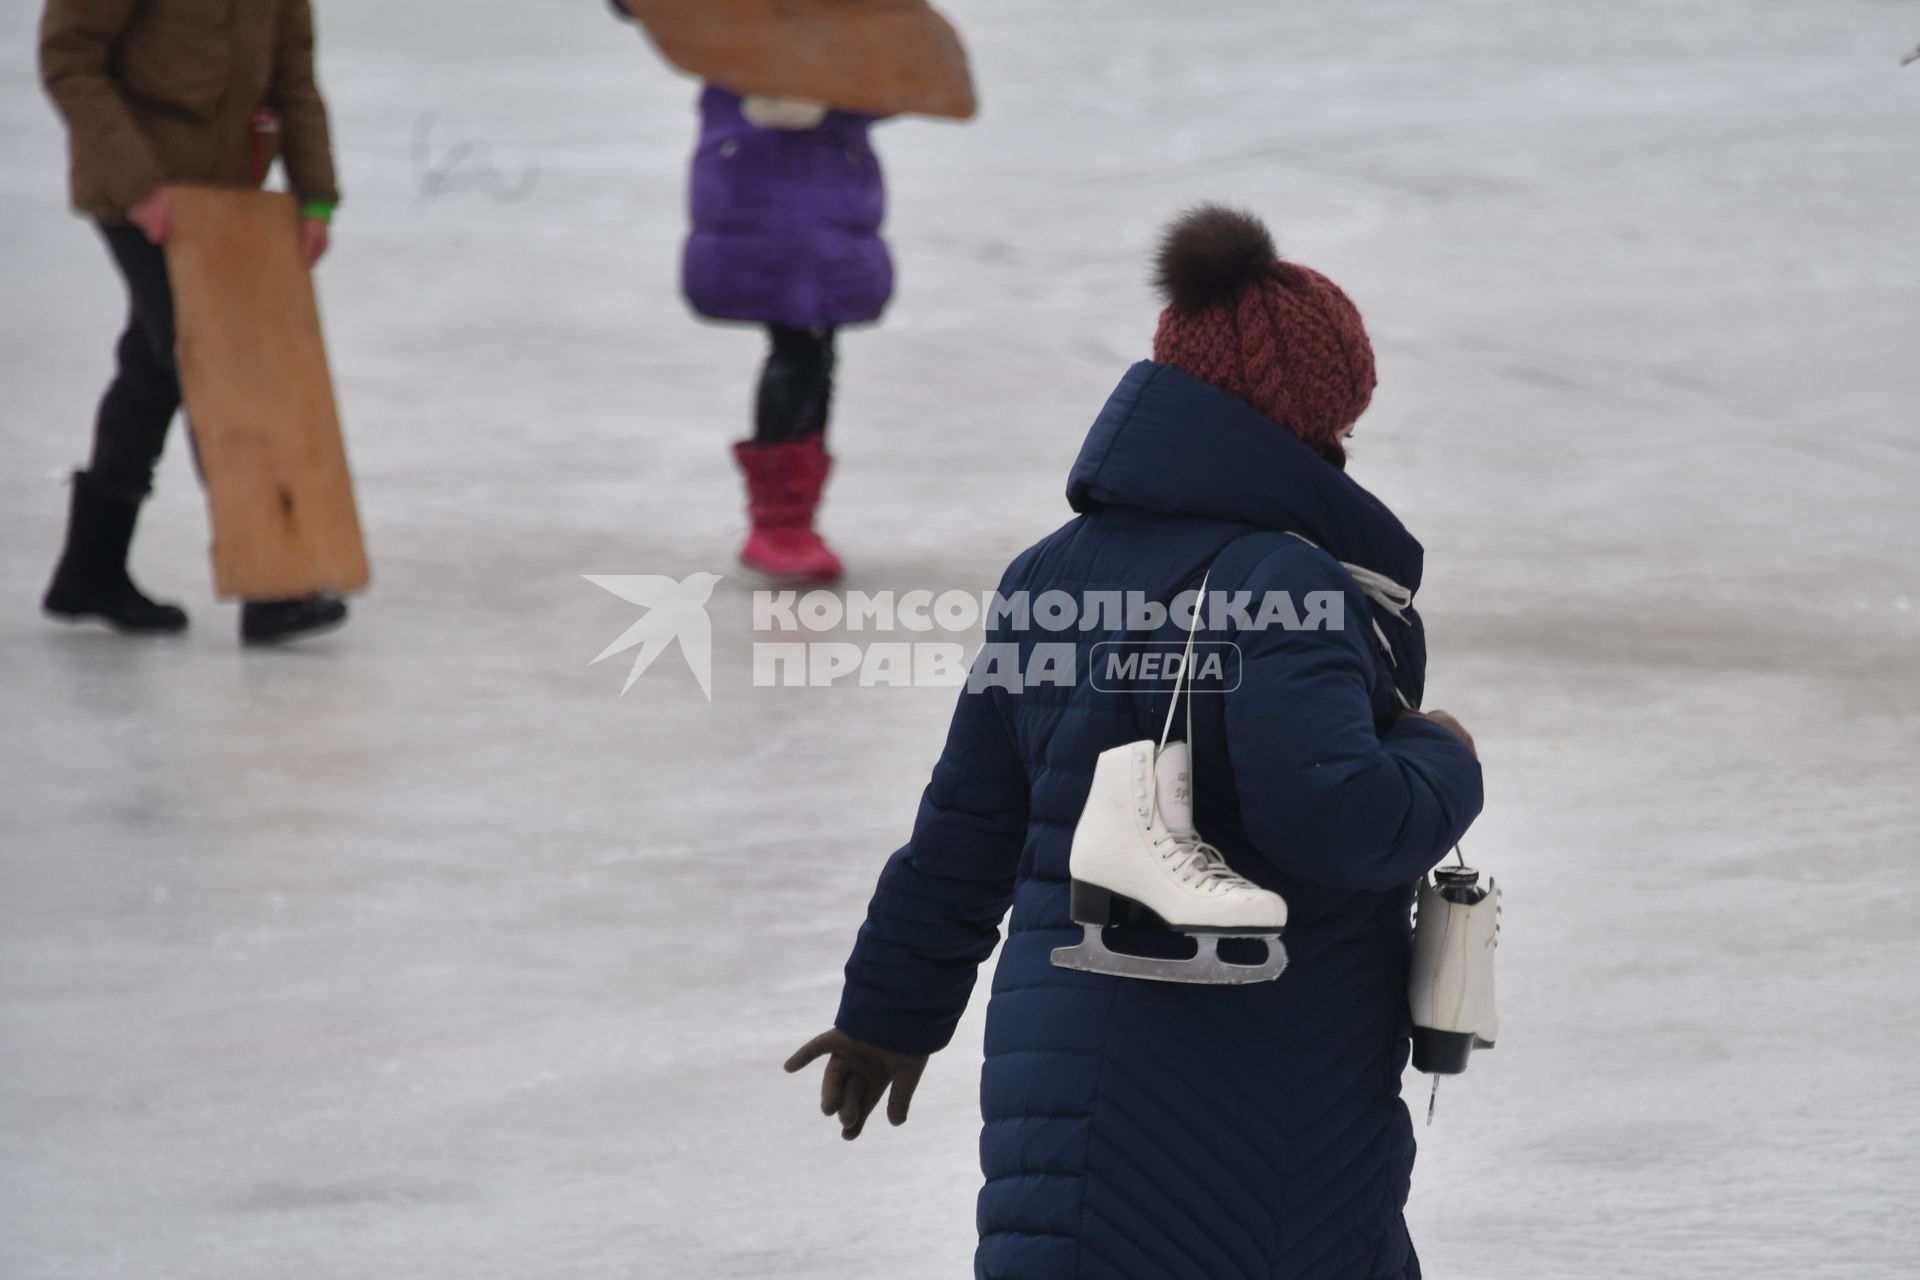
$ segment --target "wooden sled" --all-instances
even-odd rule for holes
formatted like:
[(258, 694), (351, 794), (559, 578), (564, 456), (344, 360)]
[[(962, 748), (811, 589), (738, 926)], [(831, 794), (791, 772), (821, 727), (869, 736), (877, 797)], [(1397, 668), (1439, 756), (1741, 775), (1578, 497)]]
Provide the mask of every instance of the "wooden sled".
[(175, 221), (165, 249), (175, 302), (178, 365), (183, 395), (209, 500), (215, 592), (224, 598), (285, 601), (321, 591), (355, 592), (368, 585), (369, 571), (310, 275), (301, 259), (298, 206), (287, 193), (211, 187), (170, 187)]
[(976, 99), (964, 49), (953, 26), (923, 0), (624, 0), (625, 7), (643, 26), (666, 59), (681, 70), (740, 94), (802, 99), (853, 112), (875, 115), (911, 114), (966, 119), (976, 112)]

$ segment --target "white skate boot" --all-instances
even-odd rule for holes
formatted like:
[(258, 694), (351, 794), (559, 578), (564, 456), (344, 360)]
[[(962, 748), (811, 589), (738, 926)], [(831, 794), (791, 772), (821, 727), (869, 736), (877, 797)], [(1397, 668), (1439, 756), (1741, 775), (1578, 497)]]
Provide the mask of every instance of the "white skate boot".
[[(1197, 620), (1189, 635), (1160, 742), (1142, 740), (1109, 749), (1097, 758), (1093, 782), (1070, 847), (1071, 918), (1084, 928), (1082, 943), (1053, 950), (1052, 963), (1059, 967), (1140, 979), (1203, 984), (1241, 984), (1273, 980), (1284, 970), (1288, 958), (1280, 941), (1288, 911), (1281, 896), (1251, 883), (1227, 867), (1218, 850), (1200, 839), (1193, 820), (1192, 731), (1190, 671)], [(1187, 959), (1136, 956), (1110, 950), (1102, 938), (1102, 928), (1135, 909), (1148, 911), (1170, 929), (1194, 938), (1197, 954)], [(1258, 938), (1265, 943), (1266, 959), (1257, 965), (1229, 962), (1218, 955), (1218, 940), (1223, 937)], [(1187, 742), (1168, 742), (1172, 721), (1184, 689), (1187, 699)], [(1207, 580), (1203, 578), (1199, 599), (1205, 601)]]
[[(1189, 744), (1177, 741), (1158, 750), (1151, 739), (1109, 749), (1098, 758), (1093, 785), (1074, 835), (1070, 856), (1072, 918), (1084, 928), (1083, 942), (1051, 953), (1055, 966), (1125, 977), (1204, 984), (1239, 984), (1272, 980), (1285, 968), (1286, 954), (1280, 940), (1288, 915), (1283, 898), (1236, 875), (1193, 829)], [(1116, 898), (1152, 913), (1171, 930), (1194, 937), (1198, 952), (1190, 959), (1144, 957), (1113, 951), (1105, 945), (1101, 930), (1127, 909)], [(1240, 964), (1221, 959), (1216, 945), (1221, 936), (1263, 939), (1268, 954), (1262, 964)]]
[(1430, 879), (1423, 878), (1417, 890), (1414, 947), (1409, 993), (1413, 1027), (1413, 1066), (1435, 1077), (1436, 1096), (1439, 1076), (1464, 1073), (1473, 1049), (1494, 1047), (1498, 1028), (1494, 990), (1494, 965), (1499, 931), (1500, 891), (1490, 876), (1482, 886), (1478, 870), (1462, 866), (1437, 868)]

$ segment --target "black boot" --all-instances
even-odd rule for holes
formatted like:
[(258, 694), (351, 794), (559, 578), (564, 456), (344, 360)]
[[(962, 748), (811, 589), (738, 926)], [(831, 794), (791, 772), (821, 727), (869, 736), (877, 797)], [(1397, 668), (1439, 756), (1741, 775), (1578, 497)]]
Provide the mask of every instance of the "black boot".
[(272, 644), (336, 627), (345, 621), (348, 611), (345, 602), (332, 593), (317, 593), (303, 598), (281, 601), (248, 601), (243, 604), (240, 623), (242, 642), (251, 645)]
[(141, 500), (108, 487), (84, 470), (73, 477), (69, 525), (64, 552), (42, 603), (47, 614), (69, 620), (97, 617), (115, 629), (127, 633), (172, 634), (186, 630), (189, 618), (178, 606), (152, 601), (135, 586), (127, 573), (126, 562)]

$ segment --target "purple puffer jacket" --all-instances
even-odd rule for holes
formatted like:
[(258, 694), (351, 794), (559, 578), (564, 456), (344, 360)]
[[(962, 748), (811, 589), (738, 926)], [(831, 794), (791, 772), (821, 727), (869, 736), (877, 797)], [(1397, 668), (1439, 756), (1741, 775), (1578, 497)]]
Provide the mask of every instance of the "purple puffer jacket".
[(683, 288), (694, 309), (708, 317), (815, 329), (877, 320), (892, 293), (893, 271), (886, 245), (879, 235), (886, 201), (880, 166), (867, 135), (874, 118), (834, 110), (813, 130), (761, 128), (743, 118), (739, 96), (709, 85), (701, 95), (702, 128), (692, 167), (691, 228), (683, 259)]

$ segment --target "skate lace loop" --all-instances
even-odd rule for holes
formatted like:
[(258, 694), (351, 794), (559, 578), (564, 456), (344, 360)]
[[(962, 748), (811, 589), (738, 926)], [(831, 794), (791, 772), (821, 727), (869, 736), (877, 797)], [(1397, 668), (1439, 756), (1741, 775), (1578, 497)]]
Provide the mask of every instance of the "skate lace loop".
[[(1202, 840), (1194, 830), (1169, 831), (1154, 840), (1154, 849), (1172, 864), (1172, 869), (1183, 882), (1210, 893), (1251, 884), (1228, 867), (1218, 849)], [(1175, 714), (1185, 694), (1186, 738), (1190, 752), (1193, 748), (1191, 668), (1194, 645), (1200, 629), (1210, 576), (1210, 569), (1203, 577), (1198, 593), (1194, 616), (1184, 645), (1179, 676), (1176, 680), (1156, 755), (1167, 747)]]
[[(1413, 592), (1387, 575), (1351, 562), (1337, 561), (1351, 576), (1367, 598), (1397, 620), (1404, 622), (1406, 611), (1412, 607)], [(1397, 656), (1385, 631), (1376, 619), (1371, 622), (1376, 638), (1391, 663), (1397, 666)], [(1309, 546), (1324, 550), (1311, 540), (1296, 532), (1289, 531), (1289, 535)], [(1404, 695), (1399, 695), (1402, 703), (1409, 706)]]
[[(1369, 599), (1399, 620), (1404, 620), (1405, 611), (1412, 606), (1413, 592), (1387, 575), (1352, 562), (1338, 561)], [(1289, 531), (1289, 535), (1315, 549), (1322, 549), (1310, 539), (1296, 532)]]

